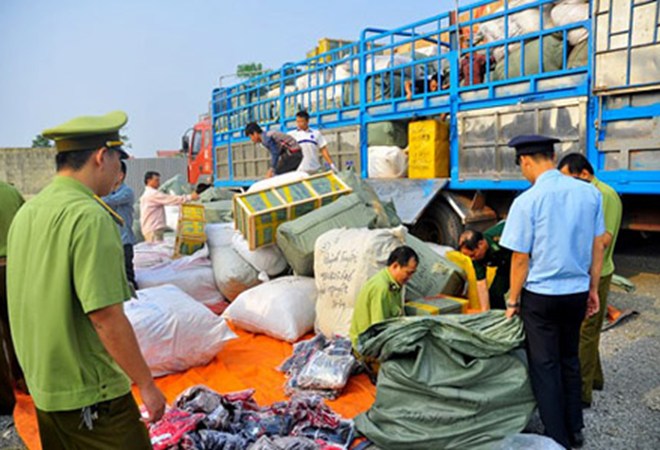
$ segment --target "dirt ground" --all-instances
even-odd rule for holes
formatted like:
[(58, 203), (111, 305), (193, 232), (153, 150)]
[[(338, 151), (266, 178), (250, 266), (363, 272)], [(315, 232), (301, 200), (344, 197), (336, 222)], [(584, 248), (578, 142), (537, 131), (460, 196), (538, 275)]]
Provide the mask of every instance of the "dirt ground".
[[(636, 290), (630, 294), (614, 286), (609, 297), (609, 303), (617, 307), (637, 310), (639, 314), (628, 319), (616, 327), (602, 333), (601, 351), (605, 377), (605, 390), (594, 393), (594, 405), (585, 412), (585, 450), (660, 449), (660, 234), (654, 234), (645, 238), (637, 232), (622, 234), (615, 250), (616, 273), (627, 278), (635, 284)], [(20, 449), (24, 448), (16, 433), (11, 416), (0, 416), (0, 449)]]

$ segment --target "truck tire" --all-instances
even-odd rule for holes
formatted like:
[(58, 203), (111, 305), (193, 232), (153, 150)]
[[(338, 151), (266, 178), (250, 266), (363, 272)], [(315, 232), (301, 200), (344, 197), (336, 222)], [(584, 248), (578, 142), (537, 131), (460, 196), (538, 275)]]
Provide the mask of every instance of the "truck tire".
[(464, 228), (461, 219), (451, 208), (445, 201), (439, 201), (429, 206), (422, 216), (412, 228), (410, 233), (421, 239), (428, 242), (432, 242), (457, 248), (458, 244), (458, 239)]

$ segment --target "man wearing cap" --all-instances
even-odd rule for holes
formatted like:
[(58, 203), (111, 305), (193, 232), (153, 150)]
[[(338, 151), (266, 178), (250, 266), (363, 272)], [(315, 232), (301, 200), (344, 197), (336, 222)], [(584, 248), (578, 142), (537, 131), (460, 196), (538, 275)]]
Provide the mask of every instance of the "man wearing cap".
[(523, 175), (533, 186), (516, 198), (510, 209), (500, 244), (512, 251), (510, 290), (506, 313), (508, 318), (520, 313), (525, 329), (530, 379), (547, 435), (566, 448), (583, 445), (580, 365), (578, 355), (580, 327), (585, 316), (591, 316), (599, 310), (598, 288), (603, 256), (603, 235), (605, 231), (600, 193), (591, 185), (563, 175), (554, 166), (554, 145), (559, 140), (541, 136), (532, 135), (515, 137), (508, 144), (516, 149), (516, 164), (520, 166)]
[(263, 145), (271, 154), (271, 165), (266, 174), (267, 178), (289, 172), (296, 171), (300, 164), (303, 158), (302, 150), (296, 139), (289, 135), (278, 131), (271, 131), (263, 132), (262, 128), (255, 122), (247, 123), (244, 131), (246, 136), (254, 143)]
[(151, 449), (149, 437), (130, 389), (131, 380), (137, 385), (148, 414), (147, 420), (156, 421), (163, 415), (166, 399), (155, 385), (149, 369), (142, 356), (133, 330), (123, 311), (122, 303), (130, 297), (123, 261), (123, 251), (117, 223), (122, 219), (101, 201), (100, 196), (108, 195), (119, 176), (121, 159), (127, 156), (121, 147), (118, 130), (127, 122), (126, 114), (119, 111), (102, 116), (79, 117), (42, 133), (45, 137), (55, 140), (57, 175), (51, 183), (18, 211), (9, 232), (7, 259), (9, 314), (16, 352), (36, 407), (41, 441), (43, 449), (83, 448), (88, 449)]
[(600, 306), (598, 313), (584, 321), (581, 328), (579, 349), (582, 383), (582, 398), (583, 406), (587, 407), (591, 406), (593, 389), (603, 389), (604, 379), (600, 360), (599, 347), (600, 333), (607, 311), (607, 298), (614, 269), (613, 254), (622, 218), (622, 202), (615, 190), (595, 177), (593, 168), (584, 155), (577, 153), (572, 153), (564, 156), (558, 165), (559, 170), (564, 174), (589, 182), (599, 190), (602, 196), (602, 204), (606, 230), (603, 241), (605, 252), (598, 291)]
[(15, 404), (13, 388), (16, 384), (23, 382), (23, 375), (17, 362), (10, 333), (8, 316), (6, 292), (6, 264), (7, 236), (12, 220), (24, 202), (23, 198), (16, 188), (0, 180), (0, 415), (12, 415)]
[(167, 228), (164, 205), (180, 205), (189, 201), (198, 199), (199, 195), (195, 192), (189, 195), (172, 195), (159, 191), (160, 183), (160, 173), (153, 171), (147, 171), (144, 177), (145, 189), (143, 194), (140, 198), (140, 220), (141, 230), (146, 242), (158, 242), (163, 241), (165, 232)]

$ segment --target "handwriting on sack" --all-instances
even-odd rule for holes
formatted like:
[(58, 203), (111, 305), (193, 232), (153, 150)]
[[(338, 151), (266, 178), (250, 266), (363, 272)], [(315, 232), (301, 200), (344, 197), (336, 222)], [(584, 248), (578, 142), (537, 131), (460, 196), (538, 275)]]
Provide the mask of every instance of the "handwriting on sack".
[(321, 259), (322, 265), (327, 269), (317, 275), (321, 282), (320, 285), (319, 295), (326, 296), (332, 299), (333, 308), (342, 308), (347, 306), (348, 295), (354, 290), (353, 282), (356, 275), (354, 268), (360, 258), (360, 252), (355, 248), (337, 248), (336, 243), (326, 242), (320, 248)]

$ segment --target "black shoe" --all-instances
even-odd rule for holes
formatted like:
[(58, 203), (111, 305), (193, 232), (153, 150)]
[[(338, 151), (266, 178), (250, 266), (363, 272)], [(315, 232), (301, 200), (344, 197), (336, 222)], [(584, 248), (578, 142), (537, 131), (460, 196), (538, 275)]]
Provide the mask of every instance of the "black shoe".
[(569, 438), (570, 443), (572, 447), (577, 448), (581, 448), (584, 444), (584, 437), (583, 432), (579, 431), (571, 434)]

